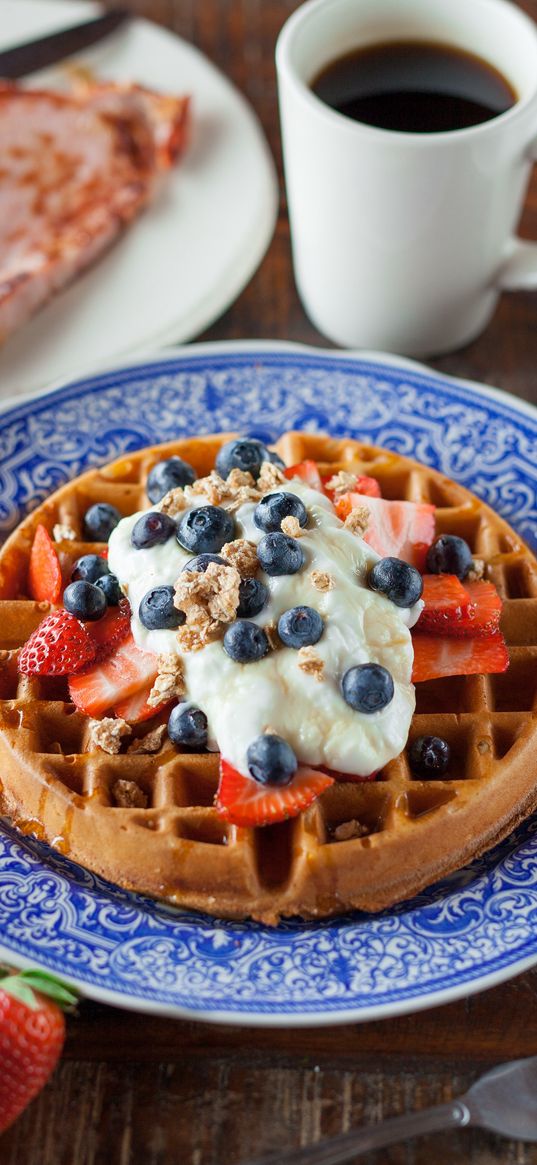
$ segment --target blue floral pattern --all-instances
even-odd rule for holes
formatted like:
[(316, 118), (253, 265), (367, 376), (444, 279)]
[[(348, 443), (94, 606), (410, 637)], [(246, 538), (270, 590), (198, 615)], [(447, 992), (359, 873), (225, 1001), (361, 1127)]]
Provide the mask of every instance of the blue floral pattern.
[[(406, 1010), (485, 985), (492, 976), (513, 973), (537, 958), (537, 821), (530, 821), (498, 848), (408, 903), (374, 917), (358, 914), (319, 923), (286, 922), (275, 930), (258, 924), (216, 921), (196, 913), (184, 913), (113, 887), (32, 839), (23, 839), (6, 825), (0, 826), (0, 951), (4, 956), (40, 964), (79, 984), (82, 990), (136, 1006), (246, 1022), (327, 1022)], [(537, 415), (505, 397), (410, 366), (287, 346), (213, 346), (79, 381), (7, 412), (0, 419), (0, 529), (7, 532), (55, 487), (87, 468), (144, 445), (189, 434), (236, 428), (270, 439), (286, 428), (299, 428), (362, 437), (424, 461), (471, 488), (507, 518), (533, 546), (537, 546)]]

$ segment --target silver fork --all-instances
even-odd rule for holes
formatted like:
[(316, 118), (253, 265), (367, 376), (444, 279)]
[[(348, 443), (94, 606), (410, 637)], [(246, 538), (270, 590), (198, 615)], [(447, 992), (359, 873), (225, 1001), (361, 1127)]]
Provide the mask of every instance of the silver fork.
[(431, 1132), (466, 1127), (472, 1125), (482, 1127), (508, 1138), (537, 1142), (537, 1056), (499, 1066), (484, 1075), (461, 1097), (451, 1102), (384, 1121), (378, 1125), (349, 1132), (311, 1146), (250, 1160), (242, 1165), (340, 1165), (357, 1155)]

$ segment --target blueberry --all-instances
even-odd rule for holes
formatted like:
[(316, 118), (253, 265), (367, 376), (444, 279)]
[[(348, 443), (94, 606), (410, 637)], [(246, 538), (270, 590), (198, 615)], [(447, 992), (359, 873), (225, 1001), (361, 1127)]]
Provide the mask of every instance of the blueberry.
[(257, 527), (266, 532), (274, 532), (280, 530), (282, 519), (290, 515), (297, 518), (301, 527), (306, 527), (308, 519), (307, 511), (302, 501), (295, 494), (282, 491), (265, 495), (257, 505), (254, 512), (254, 521)]
[(248, 578), (241, 580), (239, 586), (239, 605), (237, 611), (237, 617), (244, 619), (248, 619), (260, 613), (264, 606), (268, 598), (269, 593), (267, 587), (259, 580), (255, 578)]
[(370, 588), (383, 594), (398, 607), (410, 607), (420, 599), (423, 591), (423, 578), (417, 569), (403, 561), (393, 557), (386, 557), (377, 562), (369, 572), (368, 581)]
[(297, 767), (297, 758), (288, 743), (280, 737), (274, 734), (266, 734), (256, 738), (249, 746), (247, 752), (247, 761), (249, 770), (254, 779), (262, 784), (277, 785), (287, 785), (295, 774)]
[(238, 438), (228, 442), (221, 447), (216, 459), (216, 471), (225, 479), (234, 467), (249, 472), (257, 479), (263, 462), (270, 460), (270, 455), (266, 446), (260, 441), (254, 438)]
[(141, 600), (138, 613), (141, 623), (148, 629), (175, 629), (183, 624), (186, 618), (185, 613), (174, 606), (174, 587), (167, 585), (161, 585), (148, 591)]
[(341, 686), (344, 699), (354, 710), (369, 714), (381, 710), (391, 702), (394, 694), (394, 685), (392, 677), (388, 670), (382, 666), (374, 663), (367, 663), (352, 667), (345, 672), (342, 678)]
[(110, 573), (101, 576), (96, 581), (96, 585), (101, 589), (105, 596), (108, 606), (117, 606), (122, 598), (122, 592), (117, 577)]
[(109, 574), (109, 568), (105, 559), (98, 555), (93, 554), (89, 554), (81, 557), (75, 561), (72, 571), (71, 576), (72, 581), (82, 580), (94, 583), (100, 578)]
[(297, 573), (305, 563), (305, 555), (297, 540), (281, 532), (274, 532), (266, 535), (259, 544), (257, 550), (258, 560), (262, 569), (270, 576), (278, 576)]
[(107, 608), (106, 598), (102, 590), (95, 584), (81, 580), (70, 583), (65, 589), (63, 597), (64, 608), (78, 619), (84, 621), (96, 621), (103, 616)]
[(450, 748), (447, 742), (439, 737), (431, 736), (423, 736), (416, 739), (411, 746), (409, 752), (409, 759), (412, 772), (417, 776), (427, 779), (442, 777), (446, 771), (450, 760)]
[(323, 620), (316, 610), (307, 606), (298, 606), (283, 613), (278, 622), (278, 634), (283, 643), (287, 646), (296, 649), (317, 643), (323, 633), (324, 627)]
[(168, 735), (173, 743), (189, 750), (199, 750), (206, 748), (208, 732), (206, 715), (198, 708), (194, 706), (186, 706), (181, 702), (172, 709), (168, 722)]
[(107, 542), (113, 530), (118, 524), (122, 517), (120, 511), (114, 506), (107, 503), (96, 503), (87, 510), (84, 517), (84, 534), (89, 540), (99, 542)]
[(154, 511), (150, 511), (139, 518), (132, 529), (131, 536), (131, 544), (138, 549), (147, 548), (167, 542), (176, 532), (175, 522), (168, 515)]
[(233, 540), (235, 532), (235, 525), (232, 516), (222, 508), (212, 505), (206, 505), (190, 510), (181, 517), (177, 531), (177, 540), (185, 549), (196, 554), (209, 553), (217, 553), (225, 543)]
[(266, 655), (269, 650), (269, 642), (264, 630), (255, 623), (245, 620), (238, 620), (229, 626), (225, 633), (223, 641), (224, 649), (230, 658), (239, 663), (245, 663), (257, 661)]
[(188, 560), (181, 569), (184, 571), (205, 572), (210, 562), (214, 562), (221, 565), (229, 565), (224, 558), (216, 554), (210, 554), (206, 553), (197, 556)]
[(465, 578), (472, 566), (472, 553), (467, 543), (460, 537), (453, 535), (441, 535), (428, 550), (426, 561), (428, 571), (435, 574), (442, 573), (454, 574), (461, 580)]
[(183, 488), (187, 485), (191, 485), (196, 479), (196, 474), (192, 466), (179, 457), (175, 456), (168, 459), (161, 461), (154, 465), (148, 476), (146, 484), (146, 493), (151, 503), (156, 505), (168, 491), (177, 488)]

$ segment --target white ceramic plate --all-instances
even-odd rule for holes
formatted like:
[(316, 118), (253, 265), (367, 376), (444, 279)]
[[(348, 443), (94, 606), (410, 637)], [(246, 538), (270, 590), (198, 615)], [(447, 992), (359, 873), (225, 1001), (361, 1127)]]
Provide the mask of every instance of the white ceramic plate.
[[(221, 314), (238, 295), (261, 261), (272, 235), (277, 214), (277, 185), (273, 163), (258, 121), (242, 96), (194, 47), (169, 32), (141, 19), (136, 21), (76, 58), (104, 77), (137, 81), (161, 90), (192, 95), (193, 133), (189, 150), (167, 179), (160, 197), (94, 267), (63, 292), (8, 341), (0, 353), (0, 397), (35, 390), (86, 369), (163, 344), (191, 339)], [(99, 12), (98, 5), (75, 0), (0, 0), (0, 49), (79, 22)], [(64, 65), (31, 77), (31, 84), (55, 84)]]

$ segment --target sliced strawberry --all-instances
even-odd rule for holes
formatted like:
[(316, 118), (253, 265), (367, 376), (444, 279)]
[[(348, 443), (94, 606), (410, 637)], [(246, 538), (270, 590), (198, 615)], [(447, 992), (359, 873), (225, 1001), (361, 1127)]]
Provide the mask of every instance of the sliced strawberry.
[(284, 472), (286, 478), (291, 479), (298, 477), (307, 485), (311, 488), (323, 493), (324, 491), (323, 484), (316, 461), (311, 460), (305, 460), (285, 469)]
[(506, 670), (509, 664), (509, 658), (504, 638), (499, 631), (485, 638), (451, 638), (432, 635), (417, 634), (413, 636), (414, 658), (412, 681), (417, 683), (427, 680), (456, 675), (501, 673)]
[(367, 508), (370, 516), (369, 524), (363, 536), (364, 540), (383, 557), (391, 556), (401, 558), (419, 569), (423, 569), (426, 553), (433, 540), (435, 533), (435, 507), (428, 503), (415, 503), (407, 501), (395, 501), (351, 492), (341, 496), (336, 503), (336, 512), (343, 521), (353, 508)]
[(499, 629), (502, 606), (502, 601), (493, 583), (487, 580), (477, 580), (472, 582), (465, 581), (464, 585), (470, 599), (470, 605), (468, 611), (450, 634), (470, 636), (485, 636), (493, 634)]
[(139, 723), (159, 714), (171, 707), (173, 700), (168, 700), (156, 706), (150, 706), (147, 702), (152, 687), (151, 683), (128, 698), (115, 705), (113, 710), (116, 716), (125, 720), (130, 723)]
[(425, 605), (416, 626), (416, 631), (453, 637), (469, 637), (487, 636), (499, 630), (502, 601), (493, 584), (486, 580), (461, 583), (456, 576), (444, 574), (434, 575), (424, 574), (423, 579), (424, 586), (423, 597)]
[(436, 634), (449, 635), (458, 633), (453, 629), (467, 616), (471, 605), (470, 595), (457, 576), (448, 574), (424, 574), (422, 598), (425, 604), (416, 626), (416, 631)]
[[(356, 475), (356, 483), (352, 492), (361, 495), (365, 495), (373, 497), (382, 497), (380, 486), (377, 480), (367, 475)], [(322, 479), (325, 491), (330, 498), (333, 498), (334, 491), (327, 488), (326, 483), (331, 480), (332, 475)], [(351, 507), (349, 504), (349, 513)]]
[(58, 554), (51, 538), (44, 525), (39, 524), (36, 529), (30, 555), (28, 578), (28, 587), (31, 597), (38, 601), (47, 601), (54, 604), (59, 602), (62, 592), (62, 573)]
[(126, 639), (130, 632), (131, 622), (131, 612), (129, 603), (127, 599), (122, 599), (117, 607), (109, 607), (101, 619), (87, 625), (88, 632), (95, 646), (95, 662), (100, 662), (111, 654), (119, 643)]
[(21, 650), (17, 666), (22, 674), (56, 676), (73, 674), (85, 667), (95, 659), (95, 648), (84, 625), (71, 614), (61, 608), (47, 616), (38, 626)]
[(220, 761), (220, 780), (216, 800), (217, 812), (232, 824), (250, 827), (271, 824), (296, 816), (305, 809), (326, 789), (334, 783), (333, 778), (313, 768), (299, 768), (290, 783), (284, 786), (263, 785), (251, 777), (242, 775), (225, 760)]
[(113, 654), (104, 661), (89, 668), (70, 679), (69, 690), (72, 701), (79, 709), (88, 714), (97, 716), (114, 707), (119, 703), (154, 682), (158, 671), (157, 658), (155, 654), (140, 650), (131, 636), (117, 646)]

